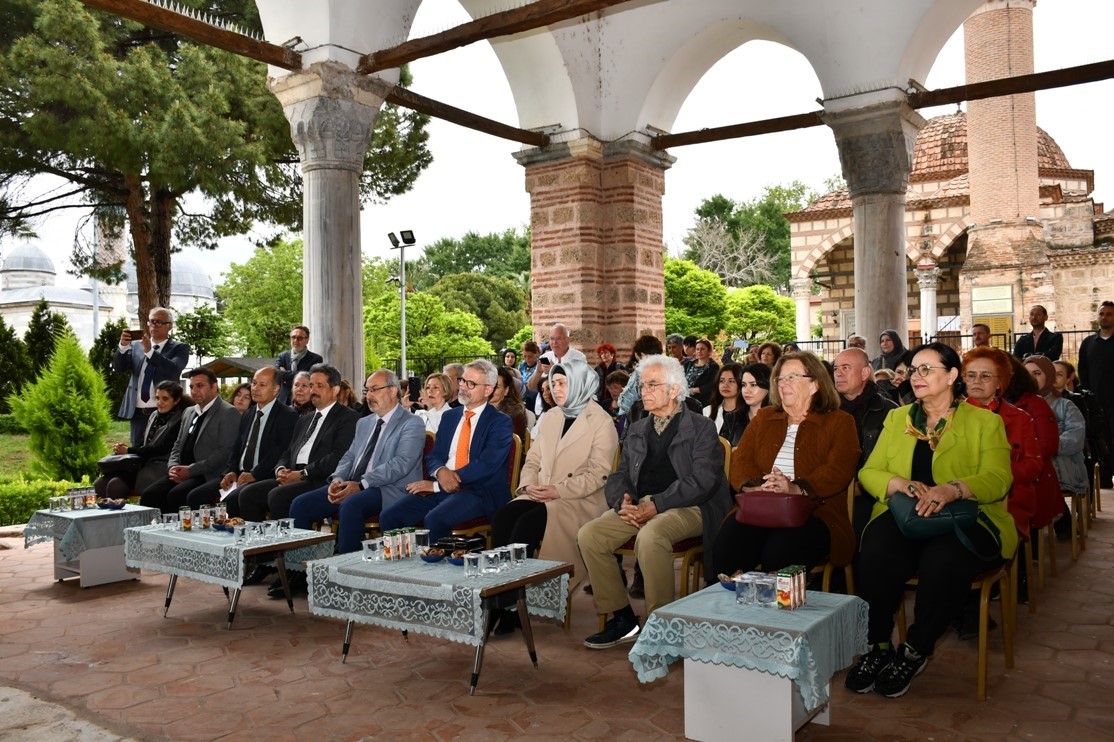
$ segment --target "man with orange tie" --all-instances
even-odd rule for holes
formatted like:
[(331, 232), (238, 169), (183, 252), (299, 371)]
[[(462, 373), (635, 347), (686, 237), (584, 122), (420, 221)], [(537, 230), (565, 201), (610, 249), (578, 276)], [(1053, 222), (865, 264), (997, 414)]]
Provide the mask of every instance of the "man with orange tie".
[(497, 369), (491, 362), (481, 359), (467, 365), (459, 382), (458, 397), (461, 406), (446, 411), (441, 418), (434, 447), (426, 457), (426, 469), (432, 479), (413, 482), (405, 487), (410, 494), (383, 509), (380, 528), (384, 531), (424, 523), (433, 541), (450, 534), (455, 525), (480, 516), (490, 518), (498, 508), (510, 500), (507, 462), (512, 449), (513, 436), (511, 419), (488, 402), (497, 382)]

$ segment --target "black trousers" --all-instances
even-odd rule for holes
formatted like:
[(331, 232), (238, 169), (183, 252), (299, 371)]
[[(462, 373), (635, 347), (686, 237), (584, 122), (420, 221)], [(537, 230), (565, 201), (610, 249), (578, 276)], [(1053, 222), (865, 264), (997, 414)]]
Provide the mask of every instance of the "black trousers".
[[(868, 639), (873, 644), (891, 642), (897, 608), (904, 595), (904, 585), (910, 578), (917, 577), (913, 625), (908, 627), (906, 642), (919, 654), (926, 656), (933, 654), (935, 644), (948, 629), (953, 619), (960, 613), (969, 594), (971, 583), (977, 575), (1004, 563), (1000, 555), (985, 561), (969, 550), (952, 533), (925, 540), (909, 540), (902, 535), (891, 513), (887, 511), (870, 522), (864, 532), (859, 558), (858, 593), (869, 605), (869, 622)], [(979, 552), (999, 554), (999, 545), (986, 527), (977, 524), (964, 532)]]
[(275, 478), (254, 482), (229, 494), (225, 501), (230, 515), (242, 517), (246, 520), (258, 522), (266, 520), (269, 514), (272, 519), (277, 519), (290, 517), (290, 507), (294, 500), (300, 495), (321, 487), (326, 483), (322, 480), (314, 480), (298, 481), (281, 486)]
[(141, 495), (140, 504), (148, 507), (159, 508), (164, 514), (177, 513), (180, 506), (187, 504), (187, 499), (193, 490), (205, 484), (205, 479), (197, 475), (179, 483), (172, 482), (168, 477), (158, 480), (147, 487)]
[(816, 517), (810, 517), (804, 526), (797, 528), (776, 528), (772, 529), (740, 524), (731, 518), (722, 525), (713, 545), (713, 574), (708, 576), (709, 582), (715, 581), (717, 575), (721, 573), (730, 575), (738, 571), (752, 571), (760, 565), (764, 571), (773, 571), (791, 565), (803, 565), (810, 569), (827, 558), (830, 552), (830, 533), (826, 525)]
[(503, 546), (513, 543), (526, 543), (528, 555), (533, 555), (543, 539), (547, 522), (547, 509), (544, 503), (519, 496), (496, 511), (492, 520), (492, 546)]

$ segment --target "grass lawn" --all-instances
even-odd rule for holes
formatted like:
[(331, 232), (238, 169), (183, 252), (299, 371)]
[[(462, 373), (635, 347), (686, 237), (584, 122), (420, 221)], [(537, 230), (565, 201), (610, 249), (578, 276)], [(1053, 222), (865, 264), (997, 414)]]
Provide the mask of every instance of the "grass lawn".
[[(4, 462), (4, 475), (14, 476), (23, 473), (30, 473), (32, 457), (28, 447), (29, 435), (0, 435), (0, 461)], [(105, 440), (109, 448), (116, 443), (128, 443), (130, 428), (130, 421), (113, 420), (110, 424), (110, 428)]]

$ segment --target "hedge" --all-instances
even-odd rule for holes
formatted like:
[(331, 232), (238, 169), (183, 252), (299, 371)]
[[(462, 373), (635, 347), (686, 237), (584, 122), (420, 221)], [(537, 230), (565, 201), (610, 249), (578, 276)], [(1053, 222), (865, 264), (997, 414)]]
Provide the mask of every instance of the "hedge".
[(0, 480), (0, 526), (26, 523), (35, 511), (46, 508), (50, 497), (63, 495), (71, 488), (90, 485), (88, 479), (84, 478), (82, 482), (58, 481), (39, 479), (28, 479), (21, 477), (13, 479)]
[(27, 435), (28, 432), (16, 418), (11, 414), (0, 414), (0, 435)]

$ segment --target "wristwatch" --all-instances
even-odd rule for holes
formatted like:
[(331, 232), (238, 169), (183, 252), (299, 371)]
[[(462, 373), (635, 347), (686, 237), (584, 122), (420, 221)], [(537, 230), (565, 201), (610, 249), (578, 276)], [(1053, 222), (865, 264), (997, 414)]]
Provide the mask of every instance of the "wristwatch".
[(303, 481), (307, 481), (308, 479), (308, 469), (304, 468), (300, 471), (300, 480)]

